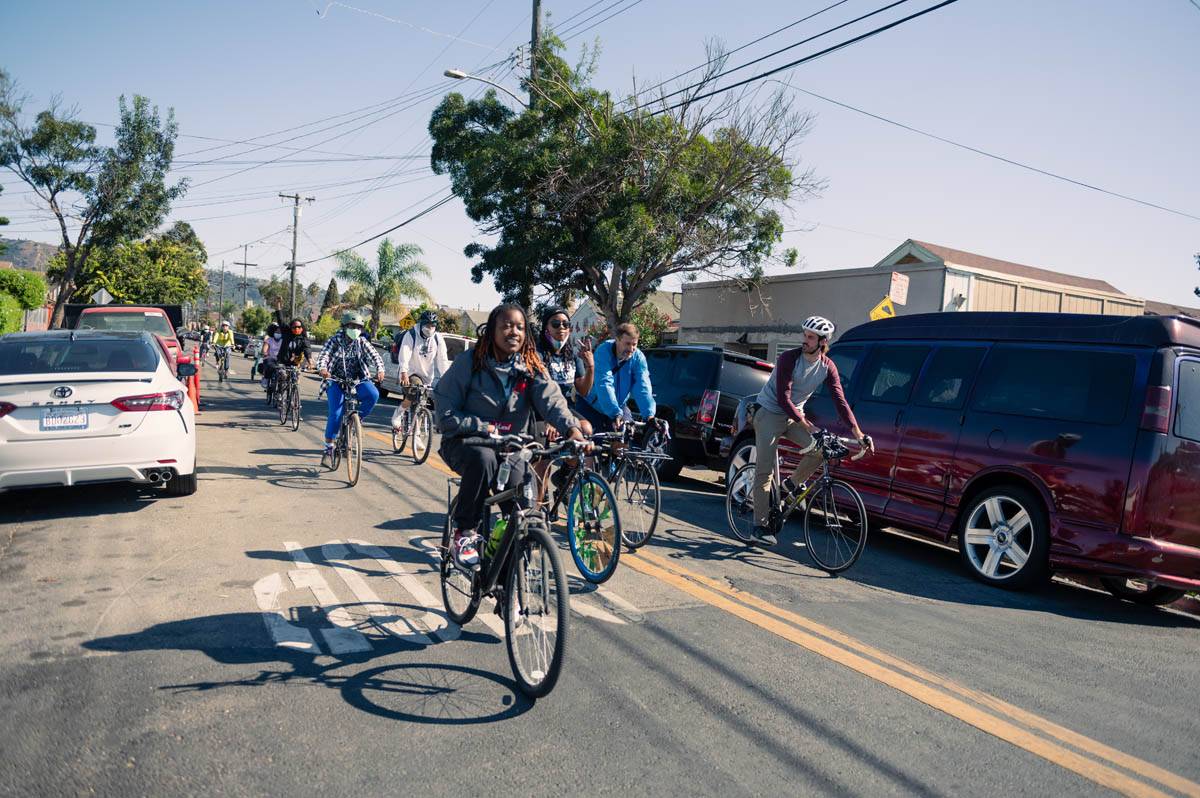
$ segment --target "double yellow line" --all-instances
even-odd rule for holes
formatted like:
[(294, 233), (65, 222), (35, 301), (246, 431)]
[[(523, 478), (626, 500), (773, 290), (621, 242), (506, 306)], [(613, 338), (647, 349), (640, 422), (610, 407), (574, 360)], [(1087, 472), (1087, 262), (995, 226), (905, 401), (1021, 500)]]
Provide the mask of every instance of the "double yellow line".
[[(621, 557), (625, 565), (819, 655), (899, 691), (935, 709), (1118, 793), (1137, 798), (1171, 798), (1174, 794), (1200, 798), (1200, 784), (1066, 728), (988, 694), (962, 685), (855, 639), (832, 628), (772, 604), (759, 597), (684, 568), (670, 560), (641, 549)], [(427, 464), (448, 475), (455, 475), (433, 452)], [(366, 434), (390, 444), (391, 439), (368, 429)]]

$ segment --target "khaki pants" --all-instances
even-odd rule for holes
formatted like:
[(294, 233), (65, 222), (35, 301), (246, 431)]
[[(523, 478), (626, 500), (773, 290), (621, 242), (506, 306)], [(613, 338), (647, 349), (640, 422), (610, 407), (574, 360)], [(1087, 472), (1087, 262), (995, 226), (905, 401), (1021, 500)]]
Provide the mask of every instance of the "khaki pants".
[[(756, 526), (766, 526), (769, 518), (770, 491), (777, 449), (781, 439), (785, 437), (803, 448), (812, 443), (812, 437), (804, 427), (787, 416), (760, 408), (754, 416), (756, 452), (755, 474), (752, 490), (754, 506), (754, 522)], [(822, 458), (818, 451), (804, 457), (791, 474), (793, 483), (801, 484), (821, 466)]]

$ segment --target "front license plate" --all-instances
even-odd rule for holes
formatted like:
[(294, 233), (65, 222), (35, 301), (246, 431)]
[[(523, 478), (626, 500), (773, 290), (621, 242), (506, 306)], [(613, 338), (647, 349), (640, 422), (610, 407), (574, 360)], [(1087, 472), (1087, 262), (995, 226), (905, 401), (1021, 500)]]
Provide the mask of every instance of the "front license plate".
[(40, 424), (40, 430), (61, 430), (86, 429), (88, 425), (87, 410), (83, 408), (71, 407), (61, 408), (44, 408)]

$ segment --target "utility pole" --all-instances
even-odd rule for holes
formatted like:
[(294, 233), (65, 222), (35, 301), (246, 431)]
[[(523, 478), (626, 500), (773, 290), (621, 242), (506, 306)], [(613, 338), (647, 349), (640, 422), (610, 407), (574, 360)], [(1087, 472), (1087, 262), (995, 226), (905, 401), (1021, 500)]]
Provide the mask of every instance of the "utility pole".
[(218, 303), (218, 314), (220, 318), (224, 318), (223, 309), (224, 295), (223, 290), (225, 278), (225, 262), (223, 259), (222, 264), (220, 286), (220, 297)]
[(532, 11), (530, 66), (530, 108), (533, 109), (536, 104), (536, 93), (534, 87), (538, 77), (538, 56), (541, 33), (542, 4), (541, 0), (533, 0)]
[(248, 244), (243, 244), (244, 253), (242, 262), (235, 262), (235, 265), (243, 265), (243, 279), (240, 284), (243, 289), (243, 313), (247, 305), (248, 278), (247, 271), (249, 266), (257, 266), (257, 264), (247, 263), (248, 255)]
[[(287, 265), (290, 269), (290, 316), (295, 319), (296, 311), (296, 268), (301, 265), (296, 262), (297, 251), (298, 223), (300, 212), (300, 204), (301, 197), (297, 194), (289, 195), (280, 193), (279, 197), (293, 200), (294, 206), (293, 238), (292, 255), (291, 262)], [(316, 200), (312, 196), (304, 199), (310, 204)]]

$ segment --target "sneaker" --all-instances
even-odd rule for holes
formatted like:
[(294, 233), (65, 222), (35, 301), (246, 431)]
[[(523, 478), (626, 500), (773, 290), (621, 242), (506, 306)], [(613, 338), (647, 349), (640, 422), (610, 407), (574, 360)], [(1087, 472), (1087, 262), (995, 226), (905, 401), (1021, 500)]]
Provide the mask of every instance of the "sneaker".
[(321, 463), (322, 466), (328, 468), (332, 466), (333, 446), (327, 446), (323, 451)]
[(469, 570), (478, 566), (479, 560), (476, 545), (478, 536), (466, 531), (456, 531), (454, 538), (454, 558), (457, 565), (461, 568)]
[(777, 543), (776, 536), (770, 532), (768, 528), (759, 526), (755, 526), (753, 530), (751, 543), (766, 547), (774, 547)]

